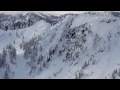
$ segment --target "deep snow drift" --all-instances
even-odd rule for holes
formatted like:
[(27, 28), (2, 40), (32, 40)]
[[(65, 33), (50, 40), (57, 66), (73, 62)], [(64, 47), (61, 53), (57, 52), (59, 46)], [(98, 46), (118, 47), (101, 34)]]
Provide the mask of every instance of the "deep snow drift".
[(120, 49), (120, 18), (112, 15), (108, 12), (109, 13), (91, 14), (87, 13), (79, 14), (72, 14), (64, 15), (56, 24), (52, 25), (44, 20), (41, 20), (36, 23), (32, 26), (24, 29), (14, 30), (7, 30), (9, 31), (0, 30), (0, 78), (3, 79), (14, 79), (19, 78), (44, 79), (42, 78), (49, 79), (68, 79), (66, 78), (73, 79), (109, 79), (113, 79), (120, 78), (120, 57), (119, 53)]

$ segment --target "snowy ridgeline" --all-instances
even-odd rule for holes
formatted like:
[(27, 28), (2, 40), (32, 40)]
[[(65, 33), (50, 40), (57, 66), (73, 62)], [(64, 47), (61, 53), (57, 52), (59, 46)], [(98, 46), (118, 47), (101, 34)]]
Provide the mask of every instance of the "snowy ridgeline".
[(22, 13), (14, 15), (12, 15), (0, 14), (0, 29), (7, 31), (8, 30), (15, 30), (27, 28), (35, 24), (37, 24), (35, 23), (41, 20), (46, 20), (44, 21), (51, 23), (49, 24), (53, 25), (58, 22), (58, 21), (60, 17), (53, 15), (39, 13), (31, 12), (27, 12), (26, 14)]
[(70, 15), (66, 15), (62, 18), (61, 18), (59, 22), (53, 25), (43, 20), (39, 21), (34, 25), (25, 29), (22, 29), (15, 31), (10, 30), (6, 31), (1, 30), (0, 33), (0, 78), (3, 79), (7, 79), (26, 78), (31, 79), (29, 78), (35, 79), (42, 78), (53, 79), (51, 78), (58, 79), (67, 79), (65, 78), (74, 79), (92, 79), (96, 78), (101, 79), (99, 78), (108, 79), (115, 79), (120, 78), (120, 60), (119, 62), (120, 57), (119, 53), (120, 49), (120, 40), (119, 42), (120, 36), (120, 19), (109, 14), (105, 15), (100, 15), (82, 14), (76, 15), (72, 14)]

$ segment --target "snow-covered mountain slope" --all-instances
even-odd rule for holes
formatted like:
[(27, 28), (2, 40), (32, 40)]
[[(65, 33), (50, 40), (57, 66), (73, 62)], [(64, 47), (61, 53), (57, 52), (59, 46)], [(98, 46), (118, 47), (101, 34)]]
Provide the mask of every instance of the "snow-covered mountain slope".
[(91, 14), (87, 13), (81, 14), (68, 14), (62, 17), (56, 24), (52, 25), (44, 20), (38, 21), (37, 23), (30, 27), (24, 29), (3, 31), (4, 30), (0, 30), (0, 78), (6, 78), (14, 79), (19, 78), (44, 79), (42, 78), (49, 79), (68, 79), (66, 78), (73, 79), (105, 79), (105, 78), (109, 79), (120, 78), (120, 57), (119, 53), (120, 49), (120, 40), (119, 42), (120, 36), (120, 18), (113, 15), (109, 13), (105, 12), (106, 13), (96, 14)]
[[(28, 28), (15, 31), (14, 30), (10, 30), (6, 31), (0, 30), (0, 43), (1, 41), (0, 48), (0, 53), (2, 53), (4, 47), (5, 49), (7, 45), (11, 45), (15, 47), (16, 49), (16, 61), (15, 59), (16, 65), (13, 65), (11, 64), (9, 58), (10, 60), (9, 55), (8, 56), (7, 54), (6, 60), (7, 58), (6, 62), (12, 69), (12, 71), (17, 72), (17, 77), (16, 77), (16, 73), (14, 77), (18, 78), (25, 78), (23, 77), (27, 78), (27, 76), (25, 77), (26, 74), (24, 73), (28, 73), (26, 71), (26, 60), (23, 59), (23, 55), (24, 51), (21, 49), (20, 48), (20, 43), (26, 42), (30, 40), (36, 36), (40, 36), (39, 37), (41, 36), (42, 38), (46, 37), (46, 32), (50, 32), (48, 31), (51, 26), (50, 24), (45, 21), (40, 21), (38, 22), (34, 25), (33, 26)], [(4, 67), (0, 69), (4, 69), (3, 68), (5, 69), (6, 68)], [(7, 52), (8, 54), (9, 54), (9, 52)], [(20, 76), (23, 75), (22, 77)], [(1, 76), (0, 78), (2, 78)]]
[(11, 15), (3, 14), (4, 13), (0, 14), (0, 29), (5, 30), (14, 30), (23, 29), (29, 27), (33, 25), (37, 22), (41, 20), (45, 20), (45, 21), (50, 23), (51, 25), (57, 23), (59, 19), (59, 17), (58, 16), (46, 14), (34, 12), (28, 12), (24, 13), (19, 13), (15, 15)]

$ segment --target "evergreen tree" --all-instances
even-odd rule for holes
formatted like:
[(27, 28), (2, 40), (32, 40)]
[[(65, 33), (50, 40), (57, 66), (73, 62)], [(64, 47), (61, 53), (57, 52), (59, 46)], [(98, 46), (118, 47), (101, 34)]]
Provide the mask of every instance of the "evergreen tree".
[(43, 62), (43, 55), (41, 54), (38, 59), (37, 62), (38, 66), (41, 62), (42, 60)]
[(22, 49), (22, 43), (20, 43), (20, 49)]

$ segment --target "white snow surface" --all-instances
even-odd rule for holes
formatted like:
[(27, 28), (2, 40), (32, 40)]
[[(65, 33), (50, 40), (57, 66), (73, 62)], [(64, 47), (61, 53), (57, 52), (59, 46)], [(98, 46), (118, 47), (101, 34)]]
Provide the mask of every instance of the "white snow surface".
[[(17, 52), (16, 63), (15, 65), (11, 64), (9, 60), (9, 54), (7, 57), (7, 63), (10, 65), (11, 71), (15, 73), (10, 75), (10, 78), (15, 79), (25, 79), (23, 78), (30, 79), (75, 79), (76, 74), (82, 67), (85, 62), (89, 62), (89, 64), (84, 70), (83, 68), (84, 74), (81, 78), (82, 79), (104, 79), (106, 78), (111, 79), (112, 72), (116, 69), (120, 69), (120, 54), (119, 56), (120, 48), (120, 19), (113, 16), (105, 16), (87, 15), (81, 14), (76, 16), (74, 15), (67, 15), (63, 20), (52, 26), (48, 23), (43, 20), (42, 20), (38, 22), (34, 25), (28, 28), (17, 30), (10, 30), (6, 31), (0, 30), (0, 52), (1, 54), (3, 48), (5, 48), (8, 44), (12, 44), (16, 48)], [(48, 67), (43, 69), (40, 73), (35, 72), (31, 75), (29, 74), (30, 70), (30, 68), (27, 64), (27, 62), (31, 60), (30, 59), (29, 57), (27, 60), (23, 58), (24, 50), (20, 49), (20, 44), (22, 41), (23, 35), (26, 42), (30, 40), (34, 37), (38, 37), (36, 36), (41, 35), (43, 39), (38, 43), (38, 48), (41, 44), (43, 48), (43, 51), (41, 52), (38, 51), (38, 55), (37, 58), (41, 53), (44, 55), (44, 59), (48, 57), (49, 50), (52, 46), (54, 49), (57, 44), (57, 49), (53, 55), (52, 53), (51, 60), (48, 64)], [(5, 68), (1, 66), (0, 71), (0, 78), (4, 78), (4, 72)], [(70, 31), (72, 34), (72, 30), (75, 31), (75, 37), (66, 38), (66, 35), (70, 35)], [(69, 59), (65, 57), (69, 50), (72, 55), (73, 56)], [(59, 56), (59, 51), (64, 49), (65, 45), (65, 49), (61, 56), (60, 54)], [(16, 33), (20, 34), (20, 38), (16, 37)], [(79, 52), (79, 56), (77, 58), (76, 56), (76, 52)], [(82, 41), (82, 36), (84, 36), (85, 42)], [(78, 46), (75, 45), (76, 42), (78, 42)], [(85, 30), (84, 34), (81, 30)], [(120, 78), (120, 77), (116, 75), (116, 78)], [(93, 41), (97, 38), (96, 42)], [(13, 44), (13, 43), (15, 39), (15, 44)], [(37, 69), (39, 66), (38, 64)], [(11, 36), (8, 35), (11, 34)], [(61, 41), (59, 40), (62, 39)], [(83, 47), (82, 49), (80, 48)]]

